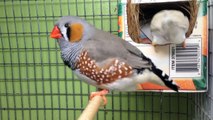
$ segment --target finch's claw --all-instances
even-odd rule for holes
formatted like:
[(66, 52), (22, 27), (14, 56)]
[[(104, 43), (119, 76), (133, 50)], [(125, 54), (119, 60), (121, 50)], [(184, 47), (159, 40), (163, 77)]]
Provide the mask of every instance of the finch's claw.
[(156, 47), (158, 45), (154, 42), (150, 43), (152, 44), (152, 46)]
[(186, 48), (186, 45), (185, 40), (182, 44), (182, 47), (185, 48)]
[(97, 92), (92, 92), (90, 96), (90, 100), (91, 100), (96, 96), (101, 96), (103, 100), (103, 105), (105, 106), (107, 103), (107, 99), (105, 95), (109, 93), (109, 91), (105, 89)]

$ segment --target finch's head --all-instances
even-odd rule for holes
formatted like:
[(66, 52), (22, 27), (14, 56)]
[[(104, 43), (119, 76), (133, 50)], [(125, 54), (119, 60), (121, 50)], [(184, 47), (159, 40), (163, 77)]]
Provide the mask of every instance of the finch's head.
[(56, 23), (51, 33), (50, 37), (55, 39), (62, 40), (62, 39), (68, 41), (72, 43), (81, 41), (83, 38), (88, 37), (86, 33), (91, 30), (91, 25), (89, 24), (84, 20), (78, 17), (72, 16), (67, 16), (60, 18)]

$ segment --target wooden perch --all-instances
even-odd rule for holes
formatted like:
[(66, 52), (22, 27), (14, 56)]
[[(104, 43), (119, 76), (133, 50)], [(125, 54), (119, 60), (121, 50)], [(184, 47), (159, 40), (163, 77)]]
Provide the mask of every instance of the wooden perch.
[(78, 119), (79, 120), (93, 120), (98, 110), (102, 103), (102, 97), (100, 96), (96, 96), (91, 100), (90, 100), (87, 106), (82, 113)]

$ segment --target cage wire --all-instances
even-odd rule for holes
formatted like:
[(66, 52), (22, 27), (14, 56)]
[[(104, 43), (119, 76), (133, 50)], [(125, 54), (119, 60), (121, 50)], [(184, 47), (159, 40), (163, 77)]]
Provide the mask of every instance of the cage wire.
[[(60, 57), (60, 52), (55, 40), (49, 38), (49, 34), (56, 20), (61, 16), (70, 15), (80, 16), (98, 28), (112, 33), (117, 35), (118, 26), (117, 23), (117, 6), (120, 0), (51, 0), (32, 0), (28, 1), (20, 0), (5, 0), (0, 2), (0, 89), (0, 120), (76, 120), (87, 104), (90, 92), (96, 91), (96, 88), (88, 85), (77, 79), (69, 68), (65, 67)], [(108, 103), (106, 107), (101, 107), (95, 119), (100, 120), (187, 120), (213, 120), (213, 92), (212, 71), (213, 67), (212, 62), (212, 44), (213, 34), (212, 29), (213, 1), (210, 0), (208, 5), (209, 7), (209, 89), (207, 93), (173, 93), (129, 92), (112, 92), (108, 96)]]
[(213, 66), (212, 62), (213, 60), (212, 58), (213, 44), (212, 40), (213, 42), (213, 0), (209, 0), (208, 3), (208, 29), (209, 33), (208, 34), (209, 44), (208, 49), (209, 47), (209, 51), (208, 58), (209, 56), (208, 62), (209, 66), (208, 67), (208, 91), (205, 93), (201, 93), (193, 95), (193, 103), (195, 107), (194, 112), (195, 113), (194, 120), (213, 120), (213, 80)]

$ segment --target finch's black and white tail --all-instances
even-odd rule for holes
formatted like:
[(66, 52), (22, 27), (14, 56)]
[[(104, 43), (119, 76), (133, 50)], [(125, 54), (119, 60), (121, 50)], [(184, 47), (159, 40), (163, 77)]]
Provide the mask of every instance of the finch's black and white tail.
[(169, 76), (161, 70), (157, 68), (154, 64), (150, 59), (146, 57), (142, 54), (143, 58), (144, 59), (148, 61), (150, 62), (148, 63), (150, 63), (152, 67), (151, 67), (150, 71), (157, 75), (163, 82), (166, 86), (175, 91), (178, 92), (179, 86), (177, 86)]
[(151, 70), (151, 71), (157, 75), (164, 83), (165, 85), (173, 90), (178, 92), (179, 86), (177, 86), (169, 76), (161, 70), (157, 68), (154, 66), (153, 66)]

